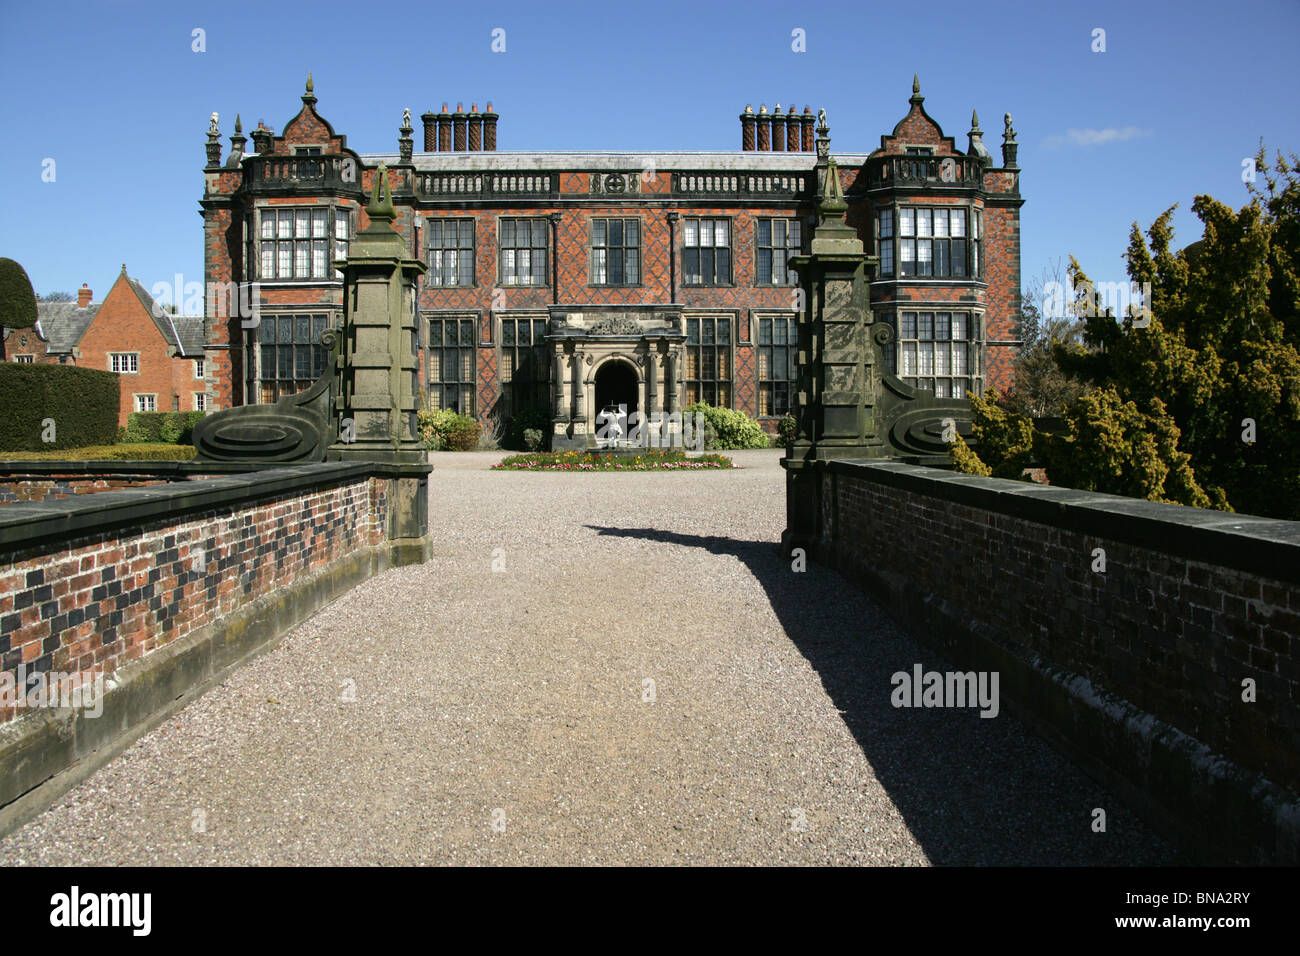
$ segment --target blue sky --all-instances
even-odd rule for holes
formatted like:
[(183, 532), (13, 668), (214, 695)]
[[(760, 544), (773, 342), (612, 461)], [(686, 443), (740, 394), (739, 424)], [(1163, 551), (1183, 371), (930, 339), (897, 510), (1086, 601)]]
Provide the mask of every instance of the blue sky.
[[(123, 264), (149, 287), (180, 272), (190, 282), (202, 277), (202, 230), (198, 213), (208, 116), (220, 112), (224, 155), (237, 111), (247, 133), (261, 118), (278, 132), (297, 110), (307, 70), (313, 71), (320, 110), (359, 152), (395, 151), (402, 107), (417, 115), (444, 102), (495, 103), (501, 149), (739, 149), (739, 113), (746, 104), (826, 108), (835, 151), (870, 152), (906, 111), (913, 73), (919, 73), (928, 112), (964, 147), (972, 107), (978, 109), (989, 150), (998, 157), (1003, 113), (1012, 112), (1021, 147), (1023, 271), (1026, 284), (1073, 252), (1096, 281), (1121, 281), (1128, 228), (1180, 203), (1175, 223), (1179, 245), (1200, 236), (1190, 201), (1205, 192), (1236, 207), (1247, 201), (1241, 166), (1263, 137), (1270, 150), (1300, 151), (1300, 112), (1295, 107), (1295, 44), (1300, 35), (1300, 2), (1225, 6), (1221, 2), (951, 3), (664, 2), (651, 4), (542, 2), (440, 3), (374, 7), (321, 0), (218, 4), (148, 0), (0, 1), (0, 128), (4, 131), (0, 170), (8, 189), (0, 211), (0, 254), (22, 262), (39, 294), (89, 284), (101, 296)], [(492, 53), (492, 30), (505, 30), (506, 52)], [(806, 53), (791, 50), (794, 29), (806, 31)], [(205, 30), (206, 52), (192, 50), (194, 29)], [(1105, 52), (1091, 51), (1097, 28), (1105, 30)], [(51, 158), (56, 179), (42, 181)]]

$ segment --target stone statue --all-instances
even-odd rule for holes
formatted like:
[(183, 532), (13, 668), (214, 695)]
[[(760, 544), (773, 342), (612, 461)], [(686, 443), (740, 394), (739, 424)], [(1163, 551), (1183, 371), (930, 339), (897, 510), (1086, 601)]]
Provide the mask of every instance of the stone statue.
[(819, 108), (817, 116), (818, 125), (823, 127), (827, 125), (827, 120), (826, 113), (824, 108)]
[(1015, 132), (1012, 127), (1012, 116), (1009, 112), (1004, 115), (1004, 140), (1007, 142), (1015, 142)]
[(403, 127), (410, 127), (411, 123), (411, 117), (409, 108), (403, 108)]
[(218, 120), (218, 113), (215, 111), (211, 113), (210, 118), (209, 135), (219, 135)]

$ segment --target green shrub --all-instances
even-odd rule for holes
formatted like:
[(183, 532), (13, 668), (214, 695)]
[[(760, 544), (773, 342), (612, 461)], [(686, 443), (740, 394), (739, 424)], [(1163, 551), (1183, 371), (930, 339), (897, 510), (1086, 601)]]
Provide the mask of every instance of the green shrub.
[(194, 425), (205, 416), (205, 412), (134, 412), (128, 415), (128, 421), (122, 441), (137, 443), (191, 444)]
[(544, 435), (542, 431), (537, 429), (526, 429), (523, 434), (524, 442), (530, 452), (536, 452), (541, 446), (543, 441)]
[[(117, 439), (120, 401), (119, 377), (117, 373), (68, 365), (19, 364), (0, 362), (0, 450), (51, 450), (92, 445), (110, 445)], [(43, 440), (52, 433), (53, 441)]]
[(797, 419), (792, 415), (788, 413), (781, 418), (778, 427), (778, 436), (782, 444), (788, 444), (794, 441), (797, 434)]
[(426, 447), (432, 450), (472, 450), (477, 449), (482, 426), (472, 418), (447, 409), (439, 410), (422, 410), (417, 413), (417, 421), (420, 433)]
[(0, 327), (17, 328), (32, 328), (38, 317), (37, 301), (28, 276), (22, 266), (15, 261), (7, 258), (0, 258)]
[(695, 402), (685, 408), (684, 415), (692, 416), (697, 412), (702, 413), (713, 434), (712, 444), (708, 443), (708, 435), (706, 430), (706, 447), (727, 450), (763, 448), (770, 447), (769, 439), (759, 423), (739, 410), (710, 406), (702, 402)]

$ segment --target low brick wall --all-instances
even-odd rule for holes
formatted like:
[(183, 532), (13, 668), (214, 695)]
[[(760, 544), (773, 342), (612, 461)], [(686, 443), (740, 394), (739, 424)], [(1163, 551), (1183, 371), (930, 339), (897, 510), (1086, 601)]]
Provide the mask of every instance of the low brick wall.
[(237, 474), (195, 477), (196, 466), (159, 468), (152, 486), (39, 502), (15, 503), (0, 509), (0, 679), (12, 688), (36, 674), (108, 675), (102, 715), (88, 716), (83, 707), (27, 707), (13, 698), (0, 704), (0, 808), (123, 735), (136, 731), (179, 698), (190, 698), (223, 672), (274, 640), (335, 597), (386, 567), (425, 559), (426, 539), (395, 536), (393, 529), (413, 526), (397, 520), (398, 483), (407, 502), (426, 494), (428, 467), (332, 463), (274, 468)]
[[(864, 585), (919, 637), (965, 668), (999, 670), (1006, 704), (1145, 809), (1149, 819), (1208, 859), (1297, 862), (1300, 855), (1300, 611), (1300, 524), (975, 476), (891, 462), (833, 462), (823, 471), (821, 528), (814, 555)], [(1254, 681), (1255, 701), (1243, 700), (1243, 680)]]

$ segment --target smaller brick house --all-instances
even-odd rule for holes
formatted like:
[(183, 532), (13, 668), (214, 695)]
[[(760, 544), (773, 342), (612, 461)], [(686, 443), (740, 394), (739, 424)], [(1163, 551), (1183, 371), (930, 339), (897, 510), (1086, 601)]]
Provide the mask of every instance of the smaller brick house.
[(27, 345), (9, 340), (11, 360), (53, 364), (69, 364), (118, 372), (121, 377), (120, 425), (125, 425), (132, 411), (212, 411), (209, 401), (209, 372), (204, 352), (205, 337), (202, 317), (173, 315), (155, 302), (140, 282), (128, 276), (125, 266), (101, 302), (93, 304), (91, 290), (84, 284), (75, 303), (38, 303), (38, 321), (34, 328), (27, 331)]

